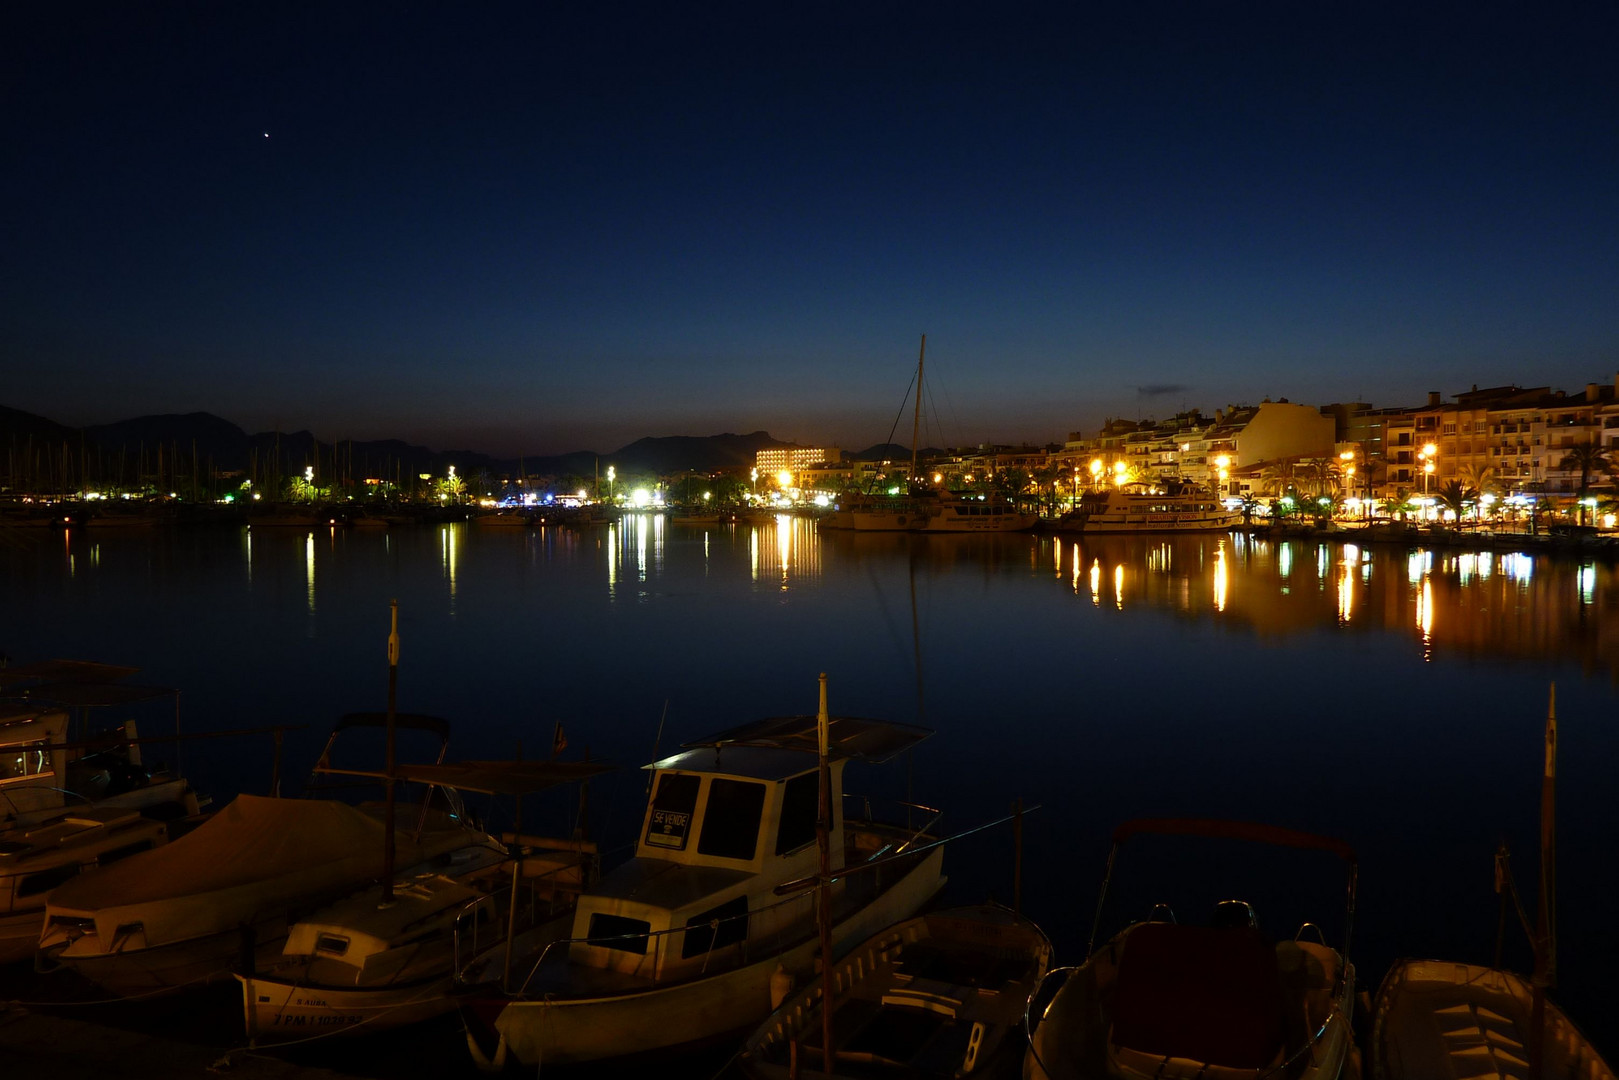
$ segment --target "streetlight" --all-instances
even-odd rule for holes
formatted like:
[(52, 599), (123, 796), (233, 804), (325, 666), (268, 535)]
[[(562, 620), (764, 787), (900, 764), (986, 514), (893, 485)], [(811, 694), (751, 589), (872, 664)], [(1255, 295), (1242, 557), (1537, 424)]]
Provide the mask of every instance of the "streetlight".
[(616, 468), (610, 465), (607, 471), (607, 476), (609, 483), (609, 503), (612, 504), (614, 500), (613, 487), (616, 476)]
[(1103, 462), (1098, 458), (1091, 461), (1089, 467), (1089, 471), (1092, 477), (1093, 484), (1100, 489), (1101, 483), (1101, 474), (1103, 470)]

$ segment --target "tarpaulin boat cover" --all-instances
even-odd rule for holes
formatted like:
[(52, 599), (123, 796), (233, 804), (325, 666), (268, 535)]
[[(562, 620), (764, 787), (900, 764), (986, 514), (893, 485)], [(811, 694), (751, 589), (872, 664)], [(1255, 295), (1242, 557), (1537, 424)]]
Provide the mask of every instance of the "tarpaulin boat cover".
[[(196, 829), (177, 840), (62, 884), (49, 895), (47, 917), (94, 919), (99, 940), (110, 945), (119, 928), (141, 923), (148, 947), (219, 933), (294, 907), (319, 905), (381, 877), (383, 858), (384, 821), (382, 808), (362, 809), (330, 800), (278, 799), (243, 794)], [(441, 813), (431, 813), (419, 837), (414, 833), (420, 807), (400, 806), (396, 820), (396, 866), (404, 870), (474, 841), (477, 835)]]

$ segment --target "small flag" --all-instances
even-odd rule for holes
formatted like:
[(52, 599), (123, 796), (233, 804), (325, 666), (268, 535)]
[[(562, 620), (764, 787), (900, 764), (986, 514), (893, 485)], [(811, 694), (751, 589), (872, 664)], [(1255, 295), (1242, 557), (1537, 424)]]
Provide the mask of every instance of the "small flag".
[(567, 748), (567, 741), (561, 721), (555, 723), (552, 752), (552, 757), (556, 758)]

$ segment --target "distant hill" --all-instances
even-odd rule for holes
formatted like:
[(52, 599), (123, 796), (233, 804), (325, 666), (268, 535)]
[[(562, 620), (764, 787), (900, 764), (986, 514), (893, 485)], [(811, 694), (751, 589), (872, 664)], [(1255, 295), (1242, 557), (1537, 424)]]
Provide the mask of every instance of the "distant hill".
[[(314, 464), (318, 475), (408, 481), (425, 472), (441, 477), (450, 465), (469, 478), (485, 472), (494, 477), (523, 473), (553, 477), (589, 476), (611, 464), (621, 472), (664, 475), (686, 471), (705, 472), (750, 468), (759, 449), (792, 446), (761, 431), (739, 435), (646, 437), (610, 453), (582, 450), (563, 455), (501, 459), (473, 450), (437, 451), (396, 439), (323, 443), (307, 431), (248, 433), (231, 422), (206, 412), (143, 416), (77, 430), (36, 415), (0, 406), (0, 451), (34, 442), (36, 458), (60, 461), (63, 447), (71, 448), (74, 476), (86, 452), (90, 452), (90, 476), (140, 472), (149, 474), (158, 469), (190, 471), (193, 454), (201, 471), (255, 473), (261, 477), (294, 475)], [(40, 475), (38, 466), (18, 474)]]
[(37, 415), (20, 410), (0, 406), (0, 439), (9, 444), (12, 440), (27, 441), (30, 436), (38, 441), (46, 443), (77, 442), (80, 436), (78, 431)]

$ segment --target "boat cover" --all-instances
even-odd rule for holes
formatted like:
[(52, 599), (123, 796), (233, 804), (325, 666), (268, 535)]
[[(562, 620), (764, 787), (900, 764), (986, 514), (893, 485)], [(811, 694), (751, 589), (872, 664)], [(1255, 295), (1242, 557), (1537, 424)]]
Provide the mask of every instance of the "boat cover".
[[(367, 810), (330, 800), (277, 799), (243, 794), (196, 829), (180, 839), (62, 884), (49, 895), (47, 917), (94, 919), (99, 940), (111, 944), (119, 928), (141, 923), (148, 947), (224, 932), (298, 905), (320, 903), (363, 886), (382, 873), (384, 824), (381, 808)], [(395, 864), (404, 869), (467, 844), (477, 835), (440, 813), (429, 814), (427, 827), (418, 837), (413, 830), (420, 808), (409, 806), (398, 808)]]

